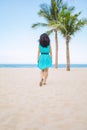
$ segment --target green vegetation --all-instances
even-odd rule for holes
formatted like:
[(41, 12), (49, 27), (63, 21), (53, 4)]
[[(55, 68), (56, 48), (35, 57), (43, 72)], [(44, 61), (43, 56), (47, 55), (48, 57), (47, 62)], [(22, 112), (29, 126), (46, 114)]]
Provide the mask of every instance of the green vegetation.
[(64, 4), (63, 0), (51, 0), (51, 4), (50, 5), (44, 4), (43, 3), (40, 7), (40, 11), (38, 13), (39, 16), (43, 17), (46, 21), (45, 23), (36, 23), (32, 25), (32, 28), (39, 27), (39, 26), (46, 27), (48, 29), (46, 33), (49, 35), (54, 32), (55, 36), (55, 42), (56, 46), (55, 51), (55, 68), (58, 68), (58, 31), (60, 31), (62, 35), (63, 35), (66, 40), (66, 70), (69, 71), (70, 69), (70, 59), (69, 48), (69, 44), (71, 37), (72, 36), (85, 25), (87, 24), (87, 19), (80, 19), (78, 18), (81, 13), (82, 12), (76, 13), (78, 14), (73, 14), (73, 12), (75, 9), (75, 7), (69, 7), (65, 2)]

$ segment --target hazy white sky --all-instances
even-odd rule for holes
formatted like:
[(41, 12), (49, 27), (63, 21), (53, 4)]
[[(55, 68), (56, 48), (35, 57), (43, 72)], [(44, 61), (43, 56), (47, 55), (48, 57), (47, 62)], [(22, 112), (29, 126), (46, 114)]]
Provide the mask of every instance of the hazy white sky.
[[(36, 29), (32, 29), (31, 27), (33, 23), (42, 22), (44, 21), (44, 19), (38, 16), (37, 13), (38, 12), (40, 8), (40, 4), (45, 3), (50, 3), (50, 0), (26, 0), (0, 0), (0, 63), (37, 63), (37, 54), (38, 42), (39, 36), (47, 30), (46, 28), (42, 28), (42, 27)], [(71, 63), (87, 63), (87, 27), (85, 27), (83, 28), (73, 36), (71, 41), (70, 44), (70, 53)], [(69, 5), (74, 5), (76, 8), (76, 12), (82, 11), (81, 18), (86, 17), (87, 17), (87, 0), (65, 0), (63, 1), (67, 1)], [(65, 44), (65, 40), (59, 33), (59, 63), (66, 63), (66, 51), (65, 53), (66, 48)], [(53, 53), (53, 63), (55, 59), (55, 45), (54, 34), (50, 34), (52, 35), (50, 36)]]

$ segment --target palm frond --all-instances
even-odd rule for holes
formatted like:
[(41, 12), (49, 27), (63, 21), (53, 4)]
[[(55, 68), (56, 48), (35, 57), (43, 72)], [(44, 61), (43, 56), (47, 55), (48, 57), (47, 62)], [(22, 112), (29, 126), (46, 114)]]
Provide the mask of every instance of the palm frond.
[(51, 20), (52, 18), (51, 17), (50, 10), (50, 6), (49, 6), (46, 4), (41, 4), (40, 6), (41, 8), (39, 12), (38, 13), (39, 16), (43, 17), (47, 20)]
[(49, 35), (53, 32), (53, 29), (49, 30), (45, 32)]
[(87, 18), (82, 18), (81, 21), (82, 22), (86, 25), (87, 25)]
[(62, 24), (64, 25), (65, 29), (64, 28), (60, 28), (62, 29), (60, 30), (64, 37), (66, 37), (67, 34), (69, 38), (70, 35), (70, 37), (76, 33), (78, 31), (85, 25), (87, 25), (87, 19), (81, 19), (79, 20), (78, 18), (81, 13), (82, 12), (75, 13), (77, 14), (72, 15), (71, 11), (70, 13), (70, 15), (67, 11), (66, 14), (65, 14), (63, 19), (62, 20)]
[(73, 12), (75, 9), (75, 7), (73, 6), (71, 6), (67, 9), (71, 12)]
[(81, 12), (82, 11), (79, 12), (75, 14), (74, 13), (74, 18), (77, 19), (78, 19), (79, 15), (80, 17)]
[(40, 26), (47, 27), (49, 25), (45, 23), (35, 23), (37, 24), (33, 24), (32, 27), (33, 28)]
[(53, 20), (56, 20), (58, 16), (58, 7), (56, 1), (57, 0), (51, 0), (51, 3), (50, 12)]

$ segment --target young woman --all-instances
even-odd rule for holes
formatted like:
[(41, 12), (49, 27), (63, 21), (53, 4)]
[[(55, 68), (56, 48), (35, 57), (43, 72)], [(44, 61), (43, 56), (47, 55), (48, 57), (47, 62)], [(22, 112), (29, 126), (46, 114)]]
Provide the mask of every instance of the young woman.
[(46, 81), (48, 76), (48, 70), (49, 68), (52, 64), (52, 50), (50, 44), (50, 40), (47, 34), (45, 33), (43, 33), (40, 37), (38, 51), (38, 66), (41, 70), (41, 77), (40, 86), (45, 85), (46, 85)]

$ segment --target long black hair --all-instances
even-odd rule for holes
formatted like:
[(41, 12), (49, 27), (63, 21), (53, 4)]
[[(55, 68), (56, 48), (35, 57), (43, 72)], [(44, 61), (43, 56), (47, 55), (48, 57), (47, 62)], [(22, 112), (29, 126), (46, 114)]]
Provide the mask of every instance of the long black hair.
[(50, 40), (47, 34), (46, 33), (42, 33), (44, 34), (41, 34), (40, 39), (39, 41), (41, 46), (44, 47), (48, 47), (46, 46), (50, 45)]

